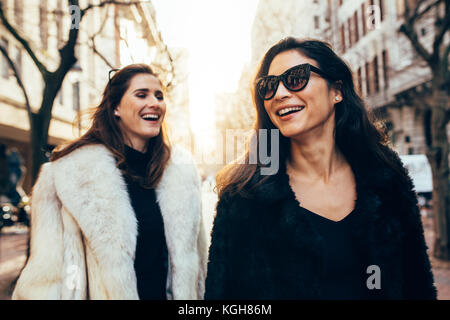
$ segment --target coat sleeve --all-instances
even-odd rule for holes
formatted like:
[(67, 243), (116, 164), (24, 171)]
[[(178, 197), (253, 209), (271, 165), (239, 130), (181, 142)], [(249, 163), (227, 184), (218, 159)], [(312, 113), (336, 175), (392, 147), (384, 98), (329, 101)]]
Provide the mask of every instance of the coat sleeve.
[(213, 226), (207, 273), (206, 284), (205, 299), (210, 300), (229, 299), (230, 297), (229, 285), (231, 277), (230, 263), (229, 262), (231, 258), (229, 255), (230, 250), (229, 245), (229, 235), (231, 230), (229, 228), (229, 210), (224, 200), (220, 200), (217, 205), (217, 211)]
[(63, 258), (63, 228), (60, 202), (56, 195), (50, 162), (43, 165), (38, 179), (33, 189), (32, 198), (30, 245), (30, 256), (18, 280), (11, 299), (51, 299), (53, 300), (62, 298), (61, 297)]

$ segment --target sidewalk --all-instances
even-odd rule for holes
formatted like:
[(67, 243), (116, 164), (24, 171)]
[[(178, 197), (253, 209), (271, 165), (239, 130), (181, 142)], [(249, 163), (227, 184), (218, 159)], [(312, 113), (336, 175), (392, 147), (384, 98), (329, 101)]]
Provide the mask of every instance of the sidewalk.
[(0, 300), (8, 300), (10, 299), (15, 281), (24, 265), (26, 258), (28, 235), (28, 230), (24, 227), (6, 227), (1, 231), (0, 238)]
[(438, 291), (438, 300), (450, 300), (450, 262), (436, 259), (431, 256), (431, 253), (433, 249), (433, 241), (434, 237), (433, 222), (433, 218), (427, 218), (423, 217), (423, 222), (425, 234), (425, 239), (428, 246), (428, 253), (430, 257), (435, 283)]

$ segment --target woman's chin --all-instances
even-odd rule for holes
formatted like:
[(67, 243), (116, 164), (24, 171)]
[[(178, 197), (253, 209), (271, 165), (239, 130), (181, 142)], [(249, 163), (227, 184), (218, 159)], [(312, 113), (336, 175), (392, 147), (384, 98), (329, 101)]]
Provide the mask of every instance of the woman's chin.
[(159, 135), (160, 131), (160, 128), (156, 128), (151, 130), (147, 130), (144, 132), (142, 132), (141, 137), (144, 139), (150, 139), (155, 137)]
[(282, 127), (280, 130), (280, 132), (284, 137), (289, 138), (293, 138), (298, 136), (300, 135), (305, 131), (301, 128), (295, 127)]

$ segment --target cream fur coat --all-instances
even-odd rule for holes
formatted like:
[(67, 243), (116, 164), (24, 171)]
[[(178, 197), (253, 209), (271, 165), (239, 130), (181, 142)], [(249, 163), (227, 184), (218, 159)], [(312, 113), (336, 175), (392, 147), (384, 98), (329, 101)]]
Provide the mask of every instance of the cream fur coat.
[[(43, 165), (32, 195), (32, 215), (30, 257), (19, 278), (13, 294), (13, 299), (138, 299), (134, 261), (137, 236), (137, 222), (129, 197), (126, 184), (112, 154), (103, 145), (89, 145), (80, 148), (60, 159)], [(200, 180), (191, 156), (186, 150), (174, 147), (171, 158), (156, 189), (156, 195), (163, 219), (169, 256), (169, 267), (167, 283), (167, 299), (203, 299), (207, 251), (201, 213)]]

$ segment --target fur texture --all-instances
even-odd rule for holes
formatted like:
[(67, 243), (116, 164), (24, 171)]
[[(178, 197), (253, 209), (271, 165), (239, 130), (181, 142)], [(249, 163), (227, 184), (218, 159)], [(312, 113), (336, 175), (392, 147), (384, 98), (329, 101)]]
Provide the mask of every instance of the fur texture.
[[(298, 210), (299, 204), (289, 184), (289, 178), (282, 166), (279, 173), (271, 177), (255, 189), (250, 197), (232, 196), (223, 196), (219, 201), (213, 229), (206, 284), (205, 299), (321, 299), (320, 283), (324, 265), (324, 241), (311, 225), (306, 215)], [(412, 183), (404, 168), (402, 174), (380, 165), (360, 163), (352, 167), (355, 174), (358, 195), (355, 206), (358, 211), (353, 220), (353, 236), (359, 251), (367, 265), (379, 265), (381, 272), (381, 289), (370, 290), (371, 297), (378, 299), (436, 299), (436, 291), (423, 233), (423, 228)], [(392, 153), (393, 160), (400, 162), (396, 154)]]
[[(56, 161), (44, 164), (32, 195), (32, 214), (30, 258), (20, 276), (13, 294), (13, 299), (138, 299), (134, 262), (137, 234), (137, 223), (124, 180), (112, 154), (103, 145), (91, 145), (83, 147)], [(193, 161), (188, 152), (174, 146), (171, 158), (156, 189), (157, 200), (162, 213), (169, 256), (169, 268), (167, 286), (168, 299), (198, 299), (203, 297), (206, 259), (205, 237), (201, 216), (200, 180)]]

